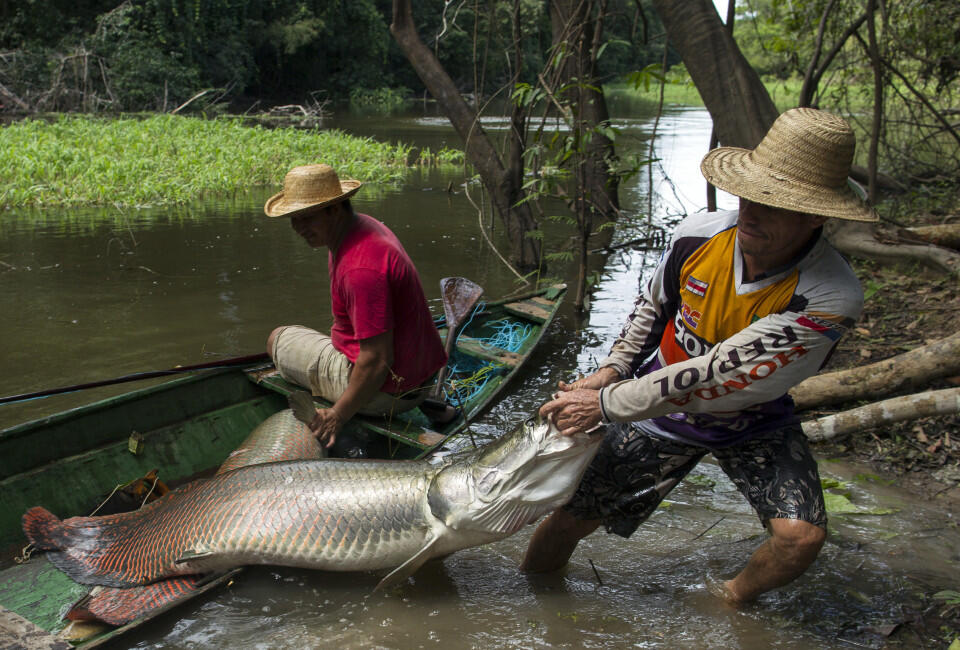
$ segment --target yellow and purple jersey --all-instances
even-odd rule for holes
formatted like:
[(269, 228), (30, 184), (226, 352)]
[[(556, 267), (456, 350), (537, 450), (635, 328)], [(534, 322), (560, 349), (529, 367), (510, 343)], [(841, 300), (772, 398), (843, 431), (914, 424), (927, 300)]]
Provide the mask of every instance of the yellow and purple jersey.
[(603, 389), (599, 398), (606, 421), (638, 421), (644, 431), (663, 437), (714, 448), (727, 446), (794, 421), (792, 402), (786, 394), (791, 387), (820, 370), (842, 334), (852, 325), (862, 310), (863, 296), (858, 280), (846, 262), (819, 233), (792, 263), (745, 283), (743, 261), (736, 235), (737, 211), (695, 214), (681, 223), (611, 351), (599, 365), (614, 367), (624, 380)]

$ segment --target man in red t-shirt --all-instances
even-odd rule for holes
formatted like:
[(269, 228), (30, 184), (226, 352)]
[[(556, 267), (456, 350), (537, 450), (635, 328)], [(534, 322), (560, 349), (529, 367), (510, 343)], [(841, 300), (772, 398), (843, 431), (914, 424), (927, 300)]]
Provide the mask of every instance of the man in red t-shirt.
[(428, 308), (417, 271), (398, 239), (382, 222), (354, 211), (348, 199), (361, 187), (359, 181), (341, 180), (329, 165), (318, 164), (293, 168), (285, 177), (283, 191), (268, 199), (263, 210), (268, 217), (289, 217), (293, 228), (311, 247), (327, 247), (333, 322), (329, 336), (299, 325), (278, 327), (268, 336), (267, 349), (283, 377), (334, 403), (329, 409), (319, 409), (310, 426), (322, 444), (331, 447), (344, 423), (357, 413), (386, 414), (413, 409), (423, 401), (436, 372), (446, 363), (446, 354)]

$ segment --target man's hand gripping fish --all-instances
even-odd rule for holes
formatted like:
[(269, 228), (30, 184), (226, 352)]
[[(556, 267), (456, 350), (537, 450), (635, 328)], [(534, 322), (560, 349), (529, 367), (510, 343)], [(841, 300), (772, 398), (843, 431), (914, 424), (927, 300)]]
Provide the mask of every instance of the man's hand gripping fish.
[(75, 517), (61, 521), (41, 507), (32, 508), (22, 517), (25, 534), (38, 548), (50, 551), (48, 559), (79, 583), (123, 587), (148, 584), (171, 576), (200, 574), (253, 564), (284, 565), (331, 571), (357, 571), (397, 567), (376, 586), (379, 590), (406, 579), (428, 560), (461, 549), (502, 539), (564, 504), (572, 494), (602, 440), (601, 433), (561, 436), (552, 422), (527, 422), (519, 429), (476, 450), (451, 456), (436, 465), (426, 461), (301, 460), (248, 466), (188, 484), (138, 511), (100, 517)]

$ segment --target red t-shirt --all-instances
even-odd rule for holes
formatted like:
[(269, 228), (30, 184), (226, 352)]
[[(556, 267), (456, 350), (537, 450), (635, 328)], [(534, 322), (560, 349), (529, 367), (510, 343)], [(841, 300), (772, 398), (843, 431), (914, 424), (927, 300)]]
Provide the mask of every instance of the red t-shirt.
[(445, 364), (446, 356), (436, 327), (431, 316), (417, 271), (398, 239), (384, 224), (367, 215), (358, 214), (356, 223), (338, 247), (335, 255), (331, 252), (328, 260), (332, 309), (334, 320), (331, 332), (332, 345), (354, 363), (359, 355), (359, 341), (393, 330), (394, 360), (392, 370), (381, 388), (383, 392), (400, 393), (418, 386)]

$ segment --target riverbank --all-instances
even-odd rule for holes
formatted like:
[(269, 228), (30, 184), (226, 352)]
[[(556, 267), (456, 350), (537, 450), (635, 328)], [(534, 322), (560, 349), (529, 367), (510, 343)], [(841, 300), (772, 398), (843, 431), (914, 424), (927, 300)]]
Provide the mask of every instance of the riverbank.
[[(670, 105), (692, 107), (703, 107), (704, 103), (696, 87), (687, 74), (678, 72), (679, 67), (675, 66), (667, 76), (667, 82), (663, 87), (663, 104)], [(648, 86), (636, 86), (623, 82), (604, 84), (604, 91), (609, 101), (611, 95), (621, 94), (630, 96), (634, 102), (641, 102), (648, 105), (648, 111), (654, 114), (659, 103), (661, 90), (659, 83), (652, 81)], [(802, 80), (793, 78), (784, 80), (771, 78), (764, 80), (764, 85), (778, 109), (782, 111), (795, 107), (802, 85)]]
[[(854, 329), (842, 338), (824, 373), (877, 362), (955, 333), (957, 316), (960, 312), (960, 298), (955, 277), (916, 265), (896, 265), (886, 262), (852, 259), (852, 264), (865, 292), (864, 312)], [(932, 499), (945, 499), (960, 507), (960, 427), (960, 415), (949, 415), (907, 421), (859, 433), (823, 446), (830, 453), (850, 455), (895, 475), (904, 487)], [(877, 227), (879, 237), (894, 236), (897, 228), (941, 223), (960, 211), (960, 196), (955, 191), (939, 193), (932, 202), (929, 196), (902, 196), (881, 204), (877, 209), (885, 219)], [(956, 386), (960, 378), (943, 379), (922, 389), (931, 390)]]
[(162, 114), (144, 118), (100, 118), (78, 115), (62, 116), (52, 121), (29, 119), (13, 123), (0, 130), (0, 208), (105, 205), (135, 207), (180, 204), (214, 194), (228, 194), (255, 186), (280, 185), (288, 168), (321, 160), (334, 166), (343, 177), (384, 184), (399, 183), (405, 176), (411, 148), (402, 144), (388, 144), (331, 130), (271, 129), (243, 125), (239, 119), (205, 119)]
[[(862, 316), (852, 331), (843, 338), (824, 373), (877, 362), (955, 333), (957, 316), (960, 312), (960, 297), (955, 278), (929, 269), (854, 259), (851, 263), (864, 288), (866, 299)], [(869, 466), (873, 472), (870, 479), (905, 490), (936, 506), (942, 514), (941, 530), (956, 534), (960, 523), (960, 415), (955, 414), (910, 420), (859, 432), (814, 446), (815, 452), (825, 459), (855, 460)], [(921, 645), (944, 643), (944, 647), (960, 637), (960, 585), (953, 585), (954, 593), (933, 590), (920, 594), (914, 617), (901, 620), (902, 630), (890, 636), (884, 648), (913, 647), (919, 638)], [(952, 198), (944, 194), (935, 201), (912, 202), (905, 198), (879, 206), (882, 215), (896, 214), (903, 226), (916, 226), (940, 223), (960, 209), (960, 199), (954, 191)], [(932, 390), (955, 387), (960, 379), (953, 376), (917, 390)], [(880, 233), (891, 225), (880, 223)], [(832, 411), (820, 410), (816, 415), (825, 415)]]

